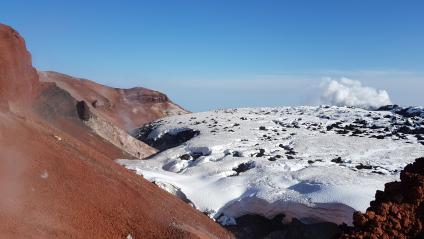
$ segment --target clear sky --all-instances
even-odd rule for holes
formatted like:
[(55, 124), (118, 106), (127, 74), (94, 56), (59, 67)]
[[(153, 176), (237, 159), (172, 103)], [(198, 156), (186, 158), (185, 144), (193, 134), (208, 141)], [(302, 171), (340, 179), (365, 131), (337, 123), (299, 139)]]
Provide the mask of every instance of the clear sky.
[(41, 70), (53, 70), (118, 87), (144, 86), (165, 92), (176, 102), (194, 112), (216, 108), (248, 106), (269, 106), (309, 104), (322, 77), (348, 77), (378, 89), (387, 89), (394, 103), (423, 105), (424, 79), (424, 1), (364, 0), (308, 0), (276, 1), (266, 0), (216, 0), (94, 1), (47, 1), (43, 0), (31, 1), (14, 0), (1, 2), (0, 21), (17, 29), (26, 39), (28, 48), (32, 52), (34, 65)]

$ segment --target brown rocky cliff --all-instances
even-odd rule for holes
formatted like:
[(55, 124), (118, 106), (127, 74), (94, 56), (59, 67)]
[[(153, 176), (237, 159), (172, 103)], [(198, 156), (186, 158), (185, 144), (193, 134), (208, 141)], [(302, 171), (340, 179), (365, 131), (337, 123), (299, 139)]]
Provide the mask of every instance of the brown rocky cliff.
[(3, 108), (7, 107), (12, 108), (15, 110), (21, 106), (26, 106), (31, 104), (34, 98), (38, 93), (39, 84), (38, 83), (38, 76), (36, 71), (32, 66), (31, 57), (30, 53), (26, 50), (24, 39), (13, 29), (0, 23), (0, 104)]

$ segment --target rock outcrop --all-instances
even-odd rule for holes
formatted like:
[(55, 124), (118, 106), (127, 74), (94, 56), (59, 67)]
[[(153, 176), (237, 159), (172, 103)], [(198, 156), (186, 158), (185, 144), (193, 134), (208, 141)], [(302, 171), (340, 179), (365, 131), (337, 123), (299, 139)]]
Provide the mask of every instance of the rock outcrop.
[(21, 106), (26, 106), (32, 103), (33, 98), (38, 94), (38, 76), (36, 70), (32, 67), (31, 56), (25, 47), (25, 41), (15, 30), (5, 25), (0, 24), (0, 107), (5, 108), (10, 108), (15, 111)]
[(396, 238), (424, 238), (424, 158), (419, 158), (413, 164), (409, 164), (401, 173), (400, 182), (396, 182), (386, 183), (384, 191), (377, 191), (375, 201), (372, 201), (370, 206), (364, 214), (359, 212), (354, 214), (354, 228), (345, 228), (346, 233), (340, 237), (344, 239), (351, 238), (381, 238), (385, 239)]
[(31, 65), (31, 60), (22, 38), (14, 30), (4, 25), (0, 25), (0, 222), (0, 238), (232, 238), (231, 234), (205, 216), (182, 201), (115, 163), (114, 159), (128, 156), (126, 152), (101, 137), (81, 121), (76, 106), (81, 99), (77, 99), (53, 83), (39, 83), (37, 73)]

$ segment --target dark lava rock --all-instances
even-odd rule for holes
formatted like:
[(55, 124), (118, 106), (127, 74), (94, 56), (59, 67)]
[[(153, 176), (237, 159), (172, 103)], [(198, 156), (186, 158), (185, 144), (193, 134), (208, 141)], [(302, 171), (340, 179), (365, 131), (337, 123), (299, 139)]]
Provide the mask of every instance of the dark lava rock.
[(387, 136), (384, 135), (373, 135), (369, 138), (383, 139)]
[(360, 119), (356, 119), (353, 123), (361, 125), (367, 125), (367, 121), (365, 120)]
[(413, 110), (416, 108), (412, 107), (408, 107), (404, 108), (397, 105), (390, 105), (386, 106), (383, 106), (376, 110), (379, 111), (390, 111), (396, 114), (400, 115), (404, 117), (416, 117), (414, 116), (422, 117), (424, 112), (423, 112), (420, 110)]
[(274, 156), (271, 157), (267, 159), (270, 161), (275, 161), (278, 159)]
[(265, 149), (259, 149), (259, 153), (255, 155), (257, 156), (255, 157), (263, 157), (265, 152)]
[(377, 171), (373, 170), (372, 173), (377, 174), (384, 175), (386, 174), (380, 171)]
[(234, 151), (232, 155), (234, 157), (242, 157), (242, 153), (238, 151)]
[(358, 165), (357, 164), (356, 169), (360, 170), (363, 169), (372, 169), (373, 167), (369, 165), (363, 165), (362, 163)]
[(76, 105), (77, 112), (80, 119), (84, 121), (88, 121), (90, 119), (91, 115), (89, 108), (89, 107), (85, 101), (78, 101)]
[(403, 126), (401, 127), (396, 131), (399, 133), (409, 134), (411, 133), (413, 129), (407, 126)]
[(194, 137), (199, 135), (200, 131), (187, 128), (188, 129), (183, 129), (178, 132), (174, 134), (168, 132), (164, 134), (160, 137), (156, 139), (152, 139), (148, 137), (151, 132), (155, 129), (156, 125), (150, 124), (136, 130), (132, 135), (136, 138), (157, 149), (160, 151), (163, 151), (180, 145), (186, 142)]
[(331, 160), (331, 162), (338, 163), (338, 164), (343, 163), (343, 161), (341, 157), (337, 157), (337, 158)]
[(387, 106), (382, 106), (375, 111), (392, 111), (400, 108), (399, 105), (385, 105)]
[(335, 128), (340, 128), (341, 122), (338, 122), (334, 123), (330, 125), (329, 124), (326, 128), (328, 132), (329, 131)]
[(291, 149), (289, 150), (284, 154), (289, 155), (296, 155), (296, 152), (293, 150)]
[(190, 160), (191, 158), (192, 157), (188, 154), (183, 154), (185, 155), (181, 155), (180, 158), (182, 160)]
[(245, 172), (249, 170), (252, 169), (256, 166), (256, 163), (253, 161), (247, 161), (249, 162), (242, 163), (236, 167), (232, 169), (232, 170), (236, 172), (236, 174), (232, 176), (238, 176), (240, 173)]
[(340, 134), (344, 135), (349, 133), (350, 132), (344, 129), (340, 130), (338, 130), (334, 131), (338, 134)]

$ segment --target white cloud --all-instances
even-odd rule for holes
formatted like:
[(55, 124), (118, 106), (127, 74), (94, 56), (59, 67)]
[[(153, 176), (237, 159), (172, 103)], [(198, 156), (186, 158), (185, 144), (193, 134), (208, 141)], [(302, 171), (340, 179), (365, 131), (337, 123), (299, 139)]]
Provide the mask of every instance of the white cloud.
[(378, 90), (371, 87), (363, 86), (360, 81), (353, 80), (346, 78), (342, 78), (339, 80), (333, 80), (330, 78), (325, 78), (321, 84), (321, 88), (320, 103), (341, 106), (352, 106), (364, 108), (369, 109), (374, 109), (384, 105), (392, 104), (388, 93), (384, 90)]

